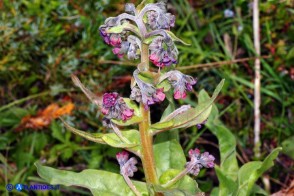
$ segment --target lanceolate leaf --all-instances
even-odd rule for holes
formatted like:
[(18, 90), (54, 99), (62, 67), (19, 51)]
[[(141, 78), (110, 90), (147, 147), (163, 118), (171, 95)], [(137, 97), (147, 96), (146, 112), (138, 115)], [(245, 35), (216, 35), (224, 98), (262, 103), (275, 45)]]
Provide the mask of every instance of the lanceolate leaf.
[(117, 125), (122, 126), (127, 126), (140, 123), (142, 120), (142, 118), (137, 116), (133, 116), (132, 118), (126, 121), (111, 119), (111, 121)]
[(75, 128), (71, 126), (61, 118), (60, 119), (64, 124), (67, 129), (75, 134), (76, 134), (84, 138), (97, 143), (105, 144), (105, 143), (102, 139), (103, 134), (97, 133), (96, 134), (90, 133), (76, 129)]
[[(163, 123), (167, 123), (164, 121), (151, 125), (151, 127), (156, 134), (158, 132), (156, 127), (160, 127), (160, 131), (168, 130), (178, 128), (186, 128), (190, 126), (197, 125), (195, 124), (201, 123), (208, 118), (209, 114), (210, 114), (211, 106), (219, 93), (224, 83), (224, 80), (222, 80), (215, 90), (211, 98), (207, 97), (207, 99), (199, 101), (199, 103), (196, 108), (191, 108), (184, 111), (173, 117), (174, 118), (167, 120), (173, 122), (173, 126), (166, 126), (164, 127)], [(176, 109), (175, 112), (177, 111)]]
[(131, 143), (123, 143), (119, 137), (114, 133), (109, 133), (105, 134), (99, 133), (90, 133), (76, 129), (68, 124), (64, 120), (60, 118), (61, 119), (68, 130), (84, 138), (94, 142), (103, 144), (107, 144), (113, 147), (120, 148), (125, 148), (128, 150), (137, 154), (139, 153), (139, 132), (135, 130), (123, 131), (121, 132), (123, 137), (127, 138)]
[(191, 45), (187, 43), (182, 40), (175, 35), (174, 34), (173, 32), (166, 30), (165, 30), (174, 42), (175, 41), (176, 41), (188, 46)]
[(139, 152), (140, 139), (139, 132), (136, 130), (129, 130), (127, 131), (121, 131), (123, 137), (124, 137), (130, 141), (131, 142), (130, 144), (122, 142), (121, 140), (115, 133), (111, 133), (105, 134), (102, 136), (103, 141), (107, 144), (113, 147), (120, 148), (127, 148), (130, 150)]
[(127, 22), (123, 23), (122, 25), (118, 25), (110, 28), (105, 31), (108, 33), (113, 33), (117, 34), (121, 33), (126, 30), (130, 30), (134, 31), (137, 35), (140, 35), (140, 33), (137, 27)]
[(219, 115), (217, 107), (213, 104), (212, 111), (208, 120), (205, 125), (206, 125), (213, 134), (215, 134), (218, 139), (221, 160), (220, 169), (224, 175), (233, 180), (233, 181), (237, 180), (238, 170), (238, 163), (236, 157), (236, 141), (234, 136), (227, 127), (226, 128), (218, 118)]
[[(79, 173), (77, 173), (70, 171), (60, 170), (41, 165), (39, 162), (36, 162), (35, 165), (37, 167), (37, 171), (40, 177), (42, 178), (50, 184), (54, 185), (57, 184), (68, 186), (78, 186), (88, 188), (94, 196), (131, 196), (135, 195), (125, 182), (122, 176), (118, 174), (105, 171), (90, 169), (85, 170)], [(134, 181), (133, 182), (139, 192), (143, 195), (148, 195), (146, 184), (142, 182)]]
[(259, 161), (255, 161), (247, 163), (240, 168), (238, 175), (238, 189), (234, 195), (239, 196), (251, 195), (250, 194), (251, 192), (257, 179), (267, 170), (274, 165), (273, 161), (275, 160), (282, 148), (280, 148), (280, 147), (275, 149), (267, 156), (263, 162)]
[(279, 153), (282, 149), (281, 147), (277, 147), (279, 148), (275, 148), (265, 159), (262, 163), (260, 167), (252, 174), (248, 180), (248, 187), (247, 194), (245, 195), (249, 195), (257, 179), (266, 171), (274, 165), (274, 163), (273, 161), (275, 160)]

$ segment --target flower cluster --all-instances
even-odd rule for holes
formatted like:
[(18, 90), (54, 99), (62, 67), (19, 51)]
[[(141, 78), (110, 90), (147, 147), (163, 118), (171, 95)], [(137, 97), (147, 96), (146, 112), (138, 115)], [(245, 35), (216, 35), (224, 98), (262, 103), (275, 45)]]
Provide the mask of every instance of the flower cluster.
[(129, 119), (133, 116), (134, 112), (134, 110), (129, 108), (128, 107), (124, 101), (123, 98), (118, 95), (119, 94), (115, 92), (113, 93), (106, 93), (103, 95), (102, 112), (105, 116), (105, 121), (112, 119), (122, 120), (125, 121)]
[(149, 47), (150, 53), (150, 54), (149, 58), (152, 63), (159, 67), (169, 66), (172, 64), (176, 64), (177, 62), (178, 51), (176, 47), (175, 47), (173, 43), (169, 44), (165, 44), (164, 41), (165, 39), (161, 36), (157, 36), (159, 37), (154, 38), (152, 42)]
[[(127, 32), (125, 31), (120, 32), (122, 33), (107, 33), (110, 28), (121, 24), (120, 20), (117, 18), (111, 18), (106, 20), (104, 25), (101, 25), (99, 29), (100, 35), (103, 39), (105, 43), (114, 47), (112, 51), (115, 54), (120, 58), (122, 58), (124, 54), (127, 54), (128, 59), (132, 60), (140, 58), (139, 57), (140, 51), (139, 49), (140, 45), (140, 40), (139, 43), (137, 39), (135, 36), (131, 35), (127, 36)], [(124, 20), (123, 23), (127, 23), (129, 22)]]
[(120, 166), (120, 173), (125, 176), (132, 177), (133, 177), (135, 171), (136, 172), (138, 170), (136, 166), (137, 162), (136, 158), (133, 157), (129, 159), (129, 156), (128, 152), (124, 151), (123, 152), (117, 153), (116, 157), (118, 162)]
[(161, 88), (156, 88), (151, 84), (147, 83), (143, 81), (138, 78), (138, 71), (137, 69), (134, 73), (134, 77), (137, 85), (133, 87), (131, 92), (130, 99), (135, 100), (138, 102), (142, 102), (147, 110), (150, 105), (161, 102), (165, 99), (165, 95), (163, 91), (165, 89)]
[[(174, 27), (175, 25), (175, 16), (169, 13), (167, 13), (166, 8), (166, 3), (162, 1), (154, 4), (152, 5), (154, 6), (153, 10), (147, 12), (147, 24), (152, 30), (161, 29), (170, 29), (170, 27)], [(155, 10), (157, 11), (154, 11)]]
[(179, 71), (175, 70), (168, 72), (165, 75), (170, 83), (174, 89), (174, 98), (177, 99), (185, 99), (187, 95), (186, 92), (187, 91), (191, 91), (193, 90), (192, 86), (196, 84), (197, 82), (193, 77), (184, 74)]
[(205, 152), (201, 154), (199, 149), (195, 148), (197, 149), (191, 149), (189, 152), (190, 162), (187, 162), (186, 167), (187, 169), (188, 167), (189, 173), (190, 173), (196, 176), (199, 174), (201, 168), (205, 167), (206, 168), (213, 168), (214, 166), (214, 162), (215, 158), (207, 152)]

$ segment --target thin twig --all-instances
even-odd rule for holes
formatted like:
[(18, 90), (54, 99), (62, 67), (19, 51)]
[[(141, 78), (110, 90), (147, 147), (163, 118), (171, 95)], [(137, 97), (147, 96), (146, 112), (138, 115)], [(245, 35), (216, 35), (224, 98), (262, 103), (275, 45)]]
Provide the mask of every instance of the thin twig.
[[(255, 155), (258, 159), (260, 156), (260, 98), (260, 59), (256, 57), (255, 62), (255, 70), (254, 91), (254, 140), (254, 149)], [(253, 23), (254, 39), (254, 43), (255, 51), (257, 56), (260, 56), (260, 41), (259, 30), (260, 32), (259, 23), (259, 2), (258, 0), (254, 0), (253, 3)]]
[(262, 58), (264, 59), (266, 58), (270, 58), (270, 56), (259, 56), (257, 57), (250, 57), (244, 58), (233, 60), (224, 61), (216, 62), (201, 64), (186, 66), (178, 67), (175, 69), (180, 70), (185, 70), (194, 69), (210, 67), (225, 65), (233, 64), (241, 62), (245, 62), (247, 61), (254, 60)]

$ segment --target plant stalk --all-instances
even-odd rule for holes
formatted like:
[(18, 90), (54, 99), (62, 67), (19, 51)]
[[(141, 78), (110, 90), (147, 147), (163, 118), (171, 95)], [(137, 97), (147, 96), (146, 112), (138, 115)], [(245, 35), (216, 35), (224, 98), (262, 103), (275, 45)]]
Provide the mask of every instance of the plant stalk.
[[(256, 57), (254, 66), (255, 70), (254, 91), (254, 147), (255, 157), (259, 158), (260, 156), (260, 143), (261, 145), (260, 138), (260, 104), (261, 100), (260, 89), (260, 59)], [(257, 56), (260, 56), (260, 38), (259, 33), (260, 29), (259, 24), (259, 2), (258, 0), (254, 0), (253, 3), (253, 23), (254, 39), (254, 43), (255, 51)]]
[[(151, 133), (149, 133), (150, 119), (150, 110), (148, 109), (146, 110), (143, 103), (140, 104), (140, 109), (142, 114), (143, 120), (139, 125), (140, 136), (142, 148), (142, 155), (141, 157), (143, 165), (146, 181), (148, 185), (149, 183), (154, 184), (158, 183), (157, 175), (156, 174), (154, 157), (153, 148), (153, 138)], [(141, 70), (147, 71), (149, 68), (149, 49), (147, 44), (142, 44), (141, 59), (141, 63), (142, 65)]]

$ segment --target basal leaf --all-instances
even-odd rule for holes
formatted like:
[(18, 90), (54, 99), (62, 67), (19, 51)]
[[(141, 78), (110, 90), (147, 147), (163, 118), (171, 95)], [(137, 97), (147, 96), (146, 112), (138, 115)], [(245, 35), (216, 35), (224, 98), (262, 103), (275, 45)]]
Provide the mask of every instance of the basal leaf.
[[(107, 196), (111, 195), (116, 196), (131, 196), (135, 195), (125, 182), (122, 176), (118, 174), (105, 171), (90, 169), (85, 170), (79, 173), (77, 173), (70, 171), (60, 170), (41, 165), (38, 161), (34, 164), (36, 165), (39, 176), (52, 185), (57, 184), (68, 186), (77, 186), (87, 188), (91, 191), (94, 196)], [(134, 181), (133, 182), (139, 192), (143, 195), (148, 195), (146, 184), (142, 182)]]
[(154, 155), (157, 173), (159, 177), (161, 174), (169, 169), (174, 169), (183, 170), (186, 163), (186, 159), (184, 153), (180, 144), (175, 140), (170, 140), (172, 141), (168, 141), (156, 143), (156, 140), (153, 148), (154, 150)]

